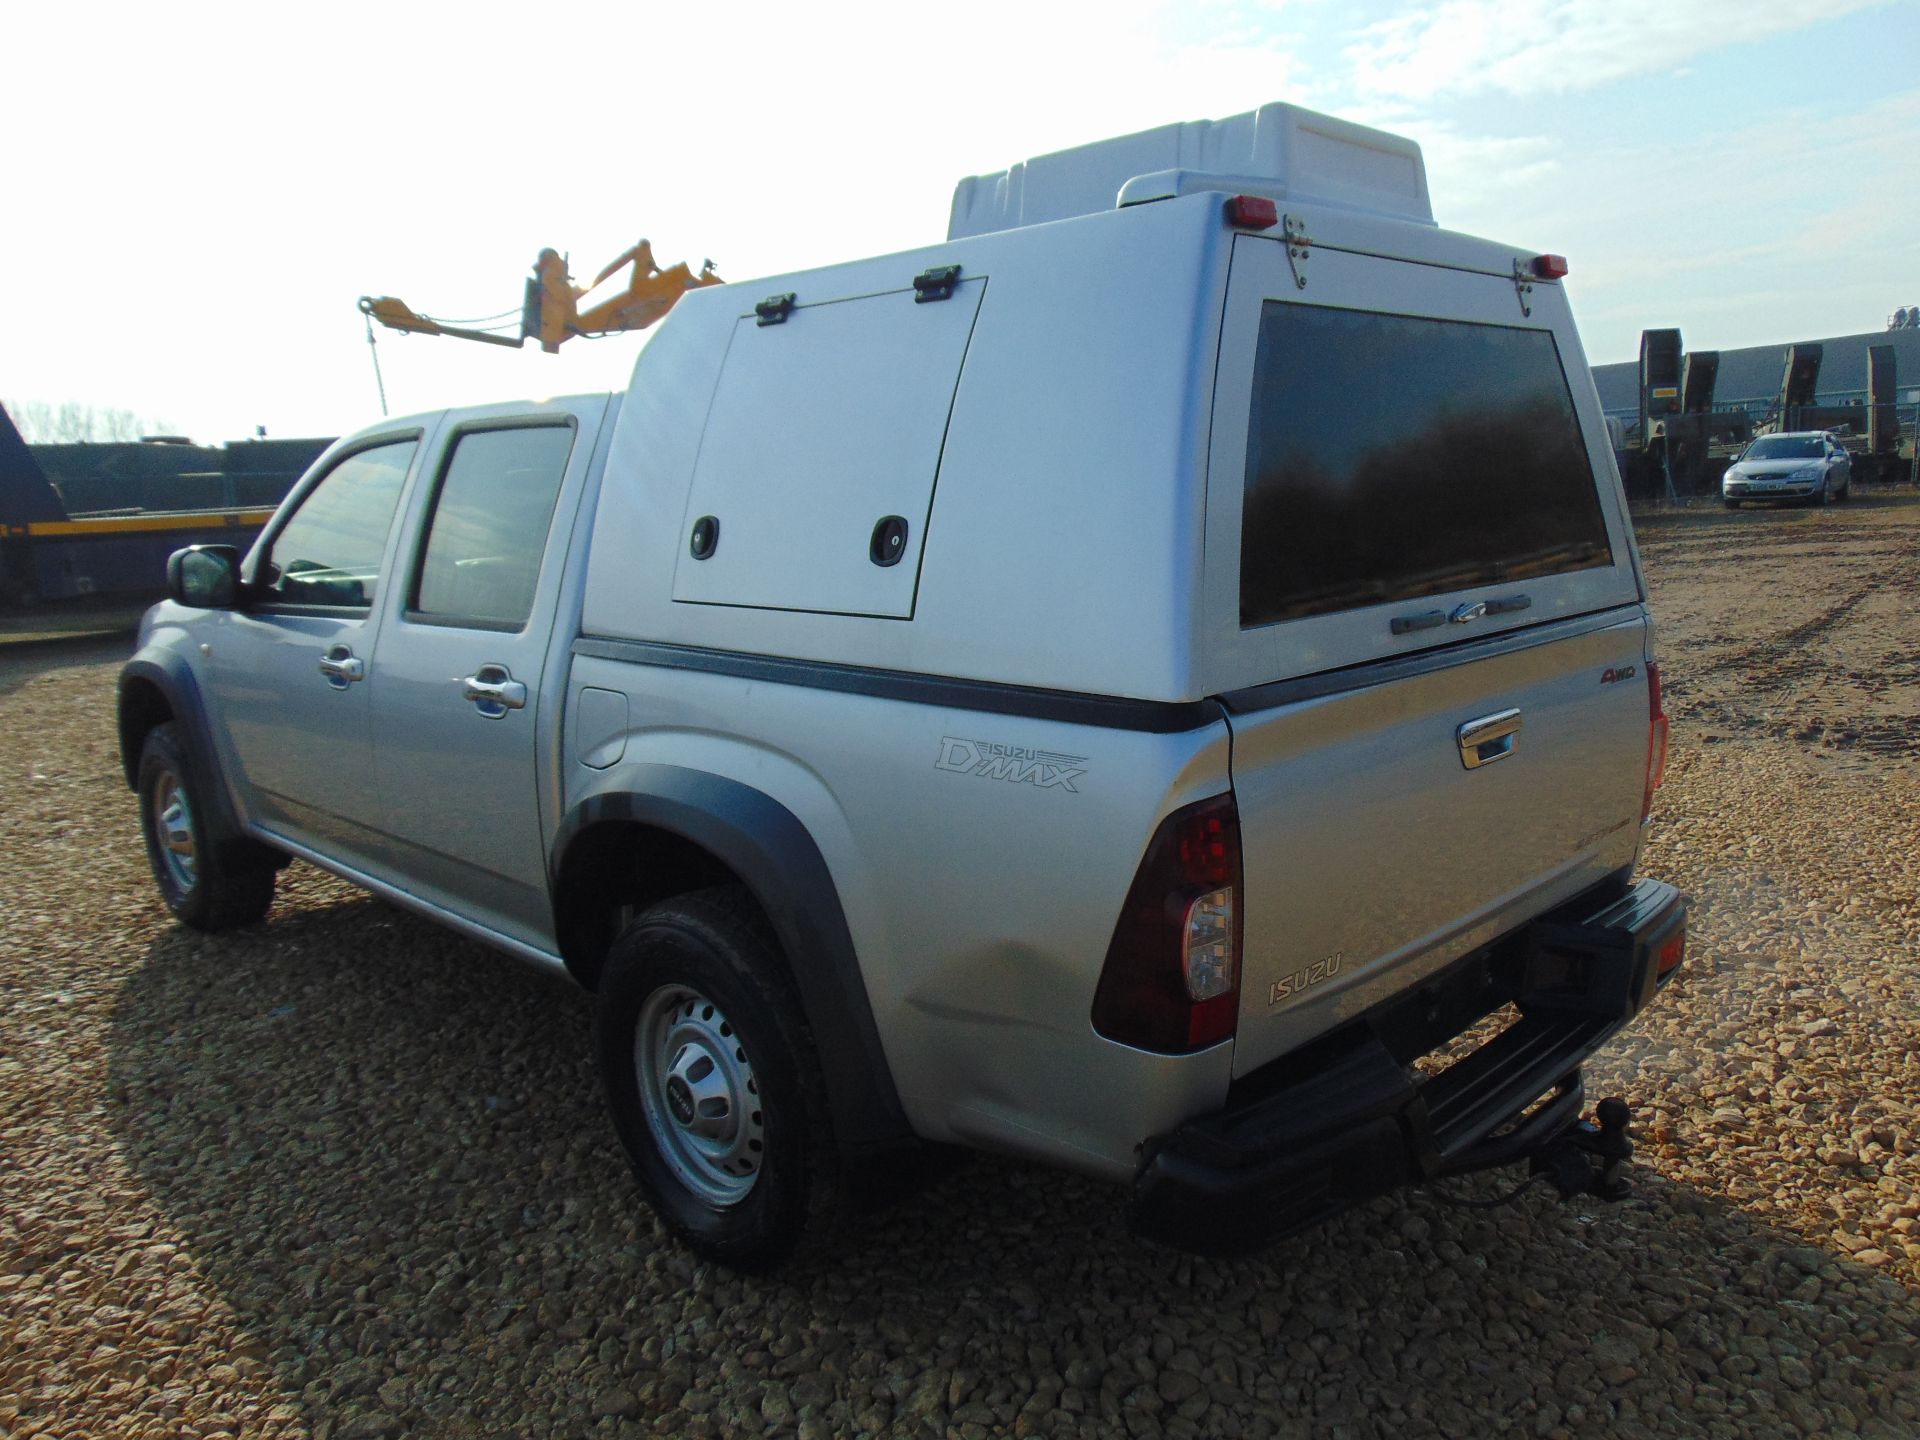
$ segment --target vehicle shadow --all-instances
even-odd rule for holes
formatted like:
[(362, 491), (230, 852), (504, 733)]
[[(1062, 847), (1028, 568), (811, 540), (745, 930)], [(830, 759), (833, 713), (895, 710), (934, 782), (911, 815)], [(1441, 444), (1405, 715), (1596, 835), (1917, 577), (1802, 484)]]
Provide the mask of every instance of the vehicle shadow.
[(1454, 1210), (1431, 1194), (1379, 1202), (1247, 1260), (1199, 1260), (1148, 1246), (1125, 1233), (1121, 1191), (1011, 1162), (980, 1160), (883, 1212), (858, 1217), (825, 1249), (772, 1278), (744, 1279), (693, 1261), (660, 1233), (637, 1194), (602, 1111), (589, 1059), (590, 1001), (570, 988), (374, 900), (351, 900), (215, 939), (176, 929), (160, 935), (119, 995), (110, 1031), (110, 1118), (119, 1145), (204, 1276), (252, 1338), (272, 1398), (293, 1404), (316, 1435), (758, 1434), (816, 1418), (825, 1433), (1048, 1433), (1067, 1415), (1100, 1433), (1477, 1435), (1515, 1424), (1529, 1434), (1914, 1433), (1920, 1303), (1894, 1282), (1753, 1221), (1721, 1201), (1642, 1173), (1638, 1197), (1622, 1205), (1562, 1204), (1534, 1191), (1506, 1210)]
[(0, 634), (0, 695), (41, 676), (68, 669), (125, 660), (133, 651), (132, 632), (101, 634), (61, 634), (53, 636)]

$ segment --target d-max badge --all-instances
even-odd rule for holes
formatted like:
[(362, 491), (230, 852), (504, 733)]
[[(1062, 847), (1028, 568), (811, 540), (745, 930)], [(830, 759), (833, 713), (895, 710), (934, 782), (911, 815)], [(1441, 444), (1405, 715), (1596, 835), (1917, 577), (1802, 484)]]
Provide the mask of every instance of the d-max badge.
[(943, 736), (936, 768), (940, 770), (1033, 785), (1038, 788), (1060, 788), (1072, 793), (1079, 793), (1072, 781), (1086, 774), (1085, 758), (984, 741)]

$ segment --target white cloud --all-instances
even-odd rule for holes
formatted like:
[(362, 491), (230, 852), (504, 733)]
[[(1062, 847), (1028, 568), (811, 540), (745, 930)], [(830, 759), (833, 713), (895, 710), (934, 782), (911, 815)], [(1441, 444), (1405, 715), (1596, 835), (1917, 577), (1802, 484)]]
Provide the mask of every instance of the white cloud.
[[(748, 1), (672, 17), (596, 0), (532, 24), (521, 0), (472, 0), (460, 7), (354, 0), (311, 11), (195, 0), (158, 8), (122, 0), (67, 0), (12, 15), (6, 40), (24, 62), (0, 94), (0, 125), (13, 139), (8, 193), (29, 223), (0, 228), (0, 266), (22, 278), (0, 336), (0, 388), (165, 414), (202, 437), (342, 430), (377, 410), (357, 295), (391, 293), (430, 313), (477, 314), (517, 305), (521, 277), (541, 246), (561, 247), (586, 274), (646, 234), (663, 262), (712, 256), (729, 282), (938, 241), (955, 179), (1047, 151), (1170, 121), (1227, 115), (1284, 99), (1413, 136), (1424, 145), (1441, 222), (1571, 254), (1584, 303), (1659, 305), (1662, 285), (1734, 286), (1735, 270), (1698, 271), (1752, 175), (1782, 176), (1774, 137), (1739, 143), (1737, 162), (1656, 142), (1625, 117), (1616, 129), (1637, 147), (1611, 150), (1537, 112), (1503, 124), (1497, 102), (1453, 107), (1453, 95), (1595, 85), (1643, 70), (1666, 74), (1711, 49), (1823, 20), (1865, 0), (1835, 0), (1817, 13), (1767, 0), (1691, 3), (1447, 0), (1424, 12), (1392, 0), (1353, 43), (1351, 10), (1319, 0), (1109, 0), (1098, 6), (979, 0), (963, 13), (905, 11), (885, 0), (829, 0), (810, 10)], [(573, 343), (557, 357), (385, 334), (379, 352), (396, 410), (622, 385), (641, 338)], [(1880, 111), (1820, 130), (1818, 143), (1848, 158), (1825, 189), (1874, 199), (1827, 230), (1827, 285), (1912, 255), (1911, 113)], [(1724, 176), (1689, 214), (1645, 224), (1650, 173)]]
[(1875, 329), (1912, 288), (1913, 235), (1920, 234), (1920, 191), (1913, 187), (1911, 137), (1920, 131), (1920, 91), (1909, 90), (1834, 115), (1809, 108), (1781, 110), (1753, 123), (1720, 125), (1671, 139), (1579, 146), (1559, 171), (1509, 194), (1488, 195), (1447, 214), (1465, 229), (1531, 241), (1570, 257), (1570, 291), (1591, 355), (1600, 362), (1630, 356), (1644, 326), (1679, 325), (1700, 348), (1727, 348)]
[[(0, 338), (0, 387), (168, 413), (201, 436), (340, 429), (378, 410), (356, 296), (395, 294), (425, 313), (480, 314), (518, 305), (521, 278), (541, 246), (561, 248), (586, 275), (645, 234), (664, 263), (711, 256), (729, 282), (939, 241), (955, 179), (1051, 150), (1172, 121), (1230, 114), (1270, 100), (1308, 98), (1316, 83), (1277, 7), (1254, 0), (1208, 0), (1196, 11), (1153, 0), (1062, 6), (1031, 0), (980, 0), (961, 13), (855, 0), (809, 8), (748, 2), (681, 13), (589, 0), (540, 18), (516, 0), (474, 0), (461, 7), (347, 0), (316, 10), (194, 0), (157, 8), (110, 0), (69, 0), (9, 16), (8, 51), (26, 60), (0, 92), (0, 125), (13, 139), (7, 190), (34, 223), (0, 228), (0, 261), (12, 275), (63, 278), (21, 288)], [(379, 350), (395, 410), (622, 384), (641, 340), (576, 342), (554, 357), (388, 333)]]
[(1603, 5), (1587, 0), (1447, 0), (1368, 25), (1346, 52), (1358, 92), (1414, 100), (1491, 91), (1526, 97), (1590, 89), (1634, 75), (1667, 72), (1700, 55), (1821, 23), (1886, 0), (1830, 0), (1814, 9), (1799, 0), (1614, 0)]
[(1444, 225), (1453, 216), (1509, 203), (1511, 196), (1544, 185), (1562, 169), (1558, 144), (1544, 136), (1491, 136), (1462, 134), (1446, 122), (1419, 123), (1417, 133), (1427, 165), (1430, 193), (1436, 198), (1437, 216)]

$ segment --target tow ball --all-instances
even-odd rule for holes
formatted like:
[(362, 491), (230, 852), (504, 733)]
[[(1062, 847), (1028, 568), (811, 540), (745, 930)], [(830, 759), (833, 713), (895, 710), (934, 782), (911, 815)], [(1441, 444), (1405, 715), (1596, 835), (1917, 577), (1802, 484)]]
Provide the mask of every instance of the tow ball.
[(1593, 1121), (1580, 1120), (1541, 1149), (1531, 1160), (1532, 1173), (1545, 1174), (1565, 1201), (1587, 1193), (1607, 1201), (1625, 1200), (1631, 1193), (1631, 1183), (1622, 1172), (1634, 1149), (1628, 1133), (1632, 1113), (1626, 1102), (1617, 1096), (1600, 1100)]

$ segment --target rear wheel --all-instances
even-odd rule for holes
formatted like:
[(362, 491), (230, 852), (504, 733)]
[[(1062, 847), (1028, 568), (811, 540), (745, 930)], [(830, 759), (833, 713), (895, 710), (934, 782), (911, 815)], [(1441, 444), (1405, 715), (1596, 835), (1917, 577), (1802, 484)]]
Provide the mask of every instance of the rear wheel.
[(596, 1044), (602, 1079), (619, 1136), (656, 1214), (681, 1242), (702, 1255), (741, 1271), (767, 1270), (787, 1257), (834, 1195), (833, 1145), (811, 1036), (768, 923), (743, 888), (728, 886), (677, 897), (646, 910), (615, 942), (603, 976), (596, 1023)]
[(219, 842), (211, 831), (206, 810), (207, 791), (173, 722), (154, 726), (144, 741), (137, 778), (142, 826), (149, 862), (161, 897), (176, 919), (199, 930), (218, 931), (259, 921), (270, 907), (275, 883), (275, 854), (248, 841)]

